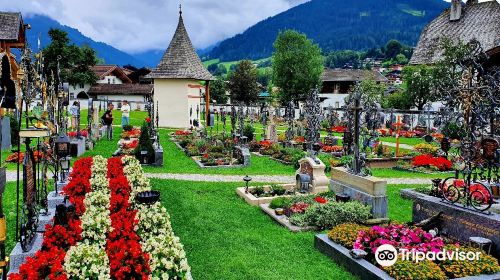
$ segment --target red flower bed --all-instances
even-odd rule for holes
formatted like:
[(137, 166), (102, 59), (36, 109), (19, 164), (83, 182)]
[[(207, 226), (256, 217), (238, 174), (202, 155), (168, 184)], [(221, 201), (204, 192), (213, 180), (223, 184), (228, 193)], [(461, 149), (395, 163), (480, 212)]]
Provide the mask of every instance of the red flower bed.
[(295, 204), (290, 207), (290, 211), (293, 213), (304, 213), (306, 210), (310, 205), (306, 203), (300, 202)]
[(70, 218), (67, 226), (59, 225), (51, 226), (47, 226), (42, 245), (42, 249), (36, 253), (33, 257), (28, 257), (25, 263), (20, 266), (19, 272), (8, 276), (12, 280), (38, 280), (42, 279), (59, 280), (64, 280), (68, 279), (63, 268), (64, 258), (67, 250), (81, 240), (81, 223), (78, 219), (84, 211), (83, 199), (88, 191), (90, 191), (90, 181), (91, 172), (92, 158), (84, 158), (75, 162), (71, 176), (72, 179), (64, 189), (64, 192), (70, 196), (70, 201), (74, 201), (81, 204), (78, 205), (76, 218)]
[(261, 148), (265, 149), (269, 149), (274, 143), (271, 141), (267, 140), (263, 140), (263, 141), (258, 142), (258, 144)]
[(341, 146), (323, 146), (322, 149), (322, 151), (327, 153), (336, 152), (341, 152), (343, 151), (343, 147)]
[(430, 167), (432, 166), (436, 168), (440, 171), (445, 171), (450, 170), (452, 166), (452, 162), (447, 159), (443, 157), (435, 157), (431, 155), (427, 154), (423, 154), (425, 155), (420, 155), (413, 158), (412, 163), (413, 167)]
[(138, 146), (139, 142), (138, 140), (134, 140), (129, 143), (127, 143), (123, 145), (123, 149), (134, 149)]
[(393, 132), (391, 129), (379, 129), (378, 132), (379, 132), (381, 136), (385, 137), (386, 136), (391, 136)]
[(136, 233), (134, 228), (138, 223), (136, 217), (136, 211), (130, 209), (129, 201), (131, 188), (123, 172), (123, 168), (121, 158), (112, 158), (108, 160), (108, 167), (109, 189), (111, 190), (110, 205), (112, 231), (107, 236), (106, 252), (108, 256), (110, 264), (110, 274), (113, 279), (147, 279), (150, 273), (149, 260), (149, 255), (143, 252), (139, 242), (140, 238)]
[(186, 136), (191, 134), (191, 132), (190, 131), (178, 130), (175, 132), (175, 135), (180, 136)]
[(344, 126), (336, 126), (331, 128), (333, 132), (340, 133), (344, 133), (346, 131), (346, 127)]
[(299, 137), (295, 137), (294, 141), (298, 143), (305, 143), (305, 137), (301, 136), (297, 136)]
[(328, 203), (328, 200), (322, 197), (319, 196), (315, 198), (315, 201), (321, 204), (325, 204)]
[[(77, 137), (77, 131), (72, 131), (67, 133), (68, 137), (74, 138)], [(88, 131), (84, 130), (82, 130), (81, 132), (80, 130), (80, 135), (83, 137), (88, 137)]]

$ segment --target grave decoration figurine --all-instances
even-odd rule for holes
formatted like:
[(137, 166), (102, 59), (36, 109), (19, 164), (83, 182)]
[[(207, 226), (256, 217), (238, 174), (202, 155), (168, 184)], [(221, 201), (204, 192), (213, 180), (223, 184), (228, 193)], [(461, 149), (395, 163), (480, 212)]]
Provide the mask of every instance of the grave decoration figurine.
[[(498, 173), (499, 165), (498, 140), (493, 138), (494, 134), (491, 125), (497, 116), (496, 110), (500, 105), (500, 86), (498, 69), (484, 67), (489, 58), (475, 39), (466, 45), (467, 53), (451, 65), (448, 73), (440, 82), (439, 87), (441, 94), (441, 100), (446, 107), (449, 115), (446, 125), (451, 122), (455, 123), (465, 131), (465, 137), (461, 140), (460, 157), (454, 164), (458, 169), (455, 177), (446, 179), (442, 185), (443, 200), (449, 203), (466, 207), (472, 207), (475, 211), (486, 212), (492, 205), (493, 201), (492, 186), (498, 186)], [(463, 182), (462, 186), (457, 186), (457, 182)], [(464, 201), (463, 205), (457, 204)]]
[(308, 156), (312, 158), (317, 164), (321, 164), (316, 154), (320, 151), (320, 141), (321, 121), (320, 114), (321, 110), (320, 106), (319, 91), (317, 87), (309, 94), (306, 101), (305, 112), (305, 117), (307, 121), (306, 136), (307, 150)]

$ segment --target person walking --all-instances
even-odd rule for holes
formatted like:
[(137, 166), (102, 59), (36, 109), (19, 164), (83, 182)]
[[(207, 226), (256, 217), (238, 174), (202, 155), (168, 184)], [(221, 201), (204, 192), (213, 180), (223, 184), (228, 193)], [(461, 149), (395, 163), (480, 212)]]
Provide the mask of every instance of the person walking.
[(73, 105), (70, 107), (71, 121), (71, 125), (72, 129), (77, 129), (79, 124), (80, 107), (78, 101), (74, 101)]
[(108, 140), (112, 140), (113, 138), (113, 129), (112, 125), (113, 121), (113, 117), (112, 113), (114, 108), (114, 105), (111, 103), (108, 104), (108, 109), (107, 109), (102, 117), (103, 124), (106, 126), (106, 133)]
[(122, 103), (121, 111), (122, 113), (122, 128), (125, 126), (130, 124), (130, 106), (127, 100), (124, 100)]

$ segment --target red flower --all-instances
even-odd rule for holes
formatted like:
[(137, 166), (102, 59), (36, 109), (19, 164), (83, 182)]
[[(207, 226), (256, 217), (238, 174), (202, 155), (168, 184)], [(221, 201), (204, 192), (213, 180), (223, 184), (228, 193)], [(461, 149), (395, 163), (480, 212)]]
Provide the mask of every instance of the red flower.
[(152, 118), (148, 117), (144, 120), (148, 123), (151, 123), (151, 119)]
[(325, 204), (328, 203), (328, 200), (322, 197), (319, 196), (315, 198), (315, 201), (321, 204)]
[(443, 157), (432, 157), (434, 156), (427, 154), (423, 154), (425, 155), (420, 155), (413, 158), (412, 165), (416, 167), (427, 167), (432, 166), (436, 167), (439, 171), (445, 171), (450, 170), (452, 166), (452, 162), (447, 159)]
[(306, 210), (310, 205), (306, 203), (302, 202), (298, 202), (300, 203), (293, 204), (290, 208), (290, 211), (293, 213), (304, 213)]

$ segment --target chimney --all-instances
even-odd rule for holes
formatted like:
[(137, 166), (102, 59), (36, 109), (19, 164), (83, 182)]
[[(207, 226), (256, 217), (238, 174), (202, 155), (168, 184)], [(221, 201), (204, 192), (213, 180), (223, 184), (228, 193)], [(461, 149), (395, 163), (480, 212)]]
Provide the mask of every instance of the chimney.
[[(456, 21), (460, 20), (462, 12), (461, 0), (452, 0), (451, 2), (450, 17), (450, 21)], [(470, 0), (467, 2), (468, 4)]]

